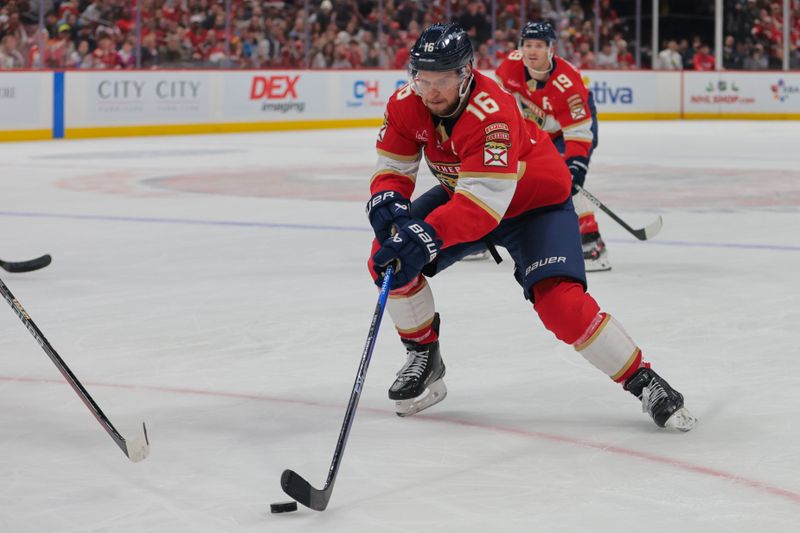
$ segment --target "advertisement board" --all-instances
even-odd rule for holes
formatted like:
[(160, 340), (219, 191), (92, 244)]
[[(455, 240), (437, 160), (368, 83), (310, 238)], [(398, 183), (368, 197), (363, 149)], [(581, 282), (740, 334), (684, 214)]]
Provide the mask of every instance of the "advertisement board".
[(219, 78), (221, 89), (221, 101), (217, 107), (222, 110), (221, 119), (227, 122), (245, 122), (288, 121), (333, 118), (337, 118), (331, 113), (332, 105), (336, 97), (336, 74), (302, 71), (249, 71), (245, 72), (229, 72)]
[[(116, 71), (5, 72), (0, 75), (0, 140), (197, 133), (375, 126), (380, 124), (388, 98), (408, 80), (405, 70), (304, 71), (300, 70), (198, 71)], [(800, 72), (750, 72), (638, 71), (583, 71), (584, 82), (592, 93), (601, 120), (626, 119), (711, 118), (800, 119)]]
[(211, 80), (208, 73), (187, 71), (152, 71), (136, 72), (132, 71), (76, 72), (66, 72), (65, 93), (69, 103), (65, 107), (65, 119), (67, 128), (102, 126), (118, 126), (148, 124), (208, 123), (211, 119)]
[(734, 118), (739, 117), (743, 118), (796, 117), (800, 112), (800, 73), (778, 72), (685, 72), (683, 111), (687, 118), (713, 118), (717, 117)]
[(49, 137), (49, 132), (53, 122), (53, 73), (13, 72), (7, 72), (0, 75), (0, 139), (4, 138), (13, 139), (25, 139)]
[(381, 118), (388, 100), (397, 89), (407, 83), (408, 77), (406, 71), (357, 71), (355, 72), (341, 72), (338, 83), (339, 97), (336, 102), (336, 112), (353, 116)]
[(637, 71), (598, 71), (582, 71), (584, 83), (591, 92), (596, 106), (601, 118), (677, 118), (680, 104), (680, 76), (675, 73), (665, 73)]

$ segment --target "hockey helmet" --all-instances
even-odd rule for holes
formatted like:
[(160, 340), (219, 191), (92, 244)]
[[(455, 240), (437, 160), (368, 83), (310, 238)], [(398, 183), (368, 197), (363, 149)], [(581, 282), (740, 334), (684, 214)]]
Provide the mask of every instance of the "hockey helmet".
[(540, 40), (544, 41), (549, 45), (553, 44), (557, 39), (555, 30), (551, 23), (547, 21), (539, 21), (535, 22), (527, 22), (520, 33), (519, 45), (521, 48), (525, 40)]
[(457, 23), (437, 23), (430, 26), (423, 31), (410, 50), (410, 60), (409, 67), (412, 73), (419, 71), (440, 71), (459, 70), (472, 63), (473, 57), (473, 47), (467, 34)]

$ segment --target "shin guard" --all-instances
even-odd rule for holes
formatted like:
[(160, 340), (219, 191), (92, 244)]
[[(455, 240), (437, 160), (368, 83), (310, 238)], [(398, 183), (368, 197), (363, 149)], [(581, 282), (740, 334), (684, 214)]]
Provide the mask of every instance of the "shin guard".
[(433, 294), (427, 280), (420, 274), (416, 279), (404, 286), (390, 292), (387, 305), (387, 309), (402, 339), (420, 344), (426, 344), (438, 340), (438, 334), (432, 326), (434, 320), (435, 310)]
[(623, 383), (642, 365), (642, 354), (639, 348), (616, 320), (607, 313), (598, 313), (584, 333), (574, 344), (574, 348), (588, 361), (607, 375), (616, 382)]

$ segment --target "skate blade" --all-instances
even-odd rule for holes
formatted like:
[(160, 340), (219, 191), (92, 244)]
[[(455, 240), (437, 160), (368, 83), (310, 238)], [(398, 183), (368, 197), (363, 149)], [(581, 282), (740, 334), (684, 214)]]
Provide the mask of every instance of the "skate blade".
[(611, 265), (607, 258), (602, 257), (596, 260), (584, 260), (585, 270), (587, 272), (596, 272), (607, 271), (611, 270)]
[(463, 261), (477, 261), (487, 259), (490, 255), (489, 250), (485, 250), (477, 252), (467, 255), (461, 259)]
[(413, 415), (438, 403), (445, 399), (447, 392), (446, 386), (441, 378), (430, 385), (423, 394), (415, 398), (404, 400), (400, 400), (396, 401), (396, 414), (401, 417), (405, 417)]
[(684, 406), (674, 413), (665, 423), (665, 428), (684, 432), (688, 432), (695, 426), (698, 421), (698, 419), (692, 415)]

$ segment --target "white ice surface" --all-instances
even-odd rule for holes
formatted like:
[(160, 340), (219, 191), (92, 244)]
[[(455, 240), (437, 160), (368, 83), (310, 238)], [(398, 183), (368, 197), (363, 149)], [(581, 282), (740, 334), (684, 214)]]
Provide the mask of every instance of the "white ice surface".
[[(543, 328), (511, 276), (511, 263), (461, 263), (432, 281), (440, 313), (449, 398), (422, 414), (404, 420), (395, 416), (385, 392), (406, 358), (386, 317), (329, 509), (270, 516), (268, 503), (287, 500), (278, 483), (282, 469), (292, 468), (319, 488), (326, 476), (377, 296), (364, 268), (371, 235), (362, 209), (374, 163), (374, 129), (358, 130), (2, 144), (0, 150), (0, 259), (21, 260), (51, 252), (52, 266), (29, 274), (0, 275), (123, 435), (136, 435), (146, 420), (151, 443), (150, 458), (133, 465), (117, 450), (4, 301), (0, 310), (0, 532), (427, 532), (795, 532), (800, 522), (800, 128), (798, 122), (605, 122), (586, 187), (637, 228), (662, 214), (665, 228), (653, 242), (640, 243), (604, 215), (598, 215), (614, 270), (590, 275), (590, 291), (628, 330), (660, 373), (683, 393), (700, 424), (689, 434), (670, 434), (654, 426), (635, 401)], [(418, 189), (434, 184), (425, 170)]]

